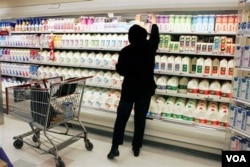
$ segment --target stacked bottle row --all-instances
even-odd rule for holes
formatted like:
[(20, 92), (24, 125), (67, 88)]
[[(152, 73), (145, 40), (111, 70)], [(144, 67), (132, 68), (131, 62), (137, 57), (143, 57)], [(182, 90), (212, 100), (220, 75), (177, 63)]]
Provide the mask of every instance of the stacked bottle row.
[[(157, 18), (157, 23), (161, 26), (159, 26), (161, 31), (166, 32), (172, 31), (177, 32), (229, 32), (236, 32), (237, 30), (238, 24), (238, 20), (237, 15), (233, 14), (229, 14), (227, 15), (158, 15)], [(148, 22), (151, 22), (151, 18), (149, 15)]]
[(231, 136), (230, 149), (230, 150), (235, 151), (250, 151), (250, 139), (245, 137), (239, 136), (233, 136), (232, 138)]
[(175, 56), (169, 55), (171, 56), (162, 55), (164, 56), (157, 55), (155, 59), (155, 71), (160, 73), (161, 72), (166, 72), (180, 74), (193, 74), (209, 76), (215, 76), (226, 77), (230, 78), (233, 76), (234, 68), (234, 60), (232, 59), (226, 60), (228, 59), (224, 58), (220, 60), (217, 58), (212, 59), (208, 57), (208, 58), (199, 57), (199, 58), (195, 57), (191, 58), (188, 56), (183, 56), (185, 57), (179, 56)]
[(155, 96), (151, 99), (150, 110), (149, 115), (156, 118), (172, 118), (184, 120), (188, 121), (192, 121), (196, 123), (200, 123), (210, 125), (214, 125), (227, 126), (228, 104), (224, 103), (211, 102), (207, 102), (202, 100), (189, 99), (174, 97), (169, 97), (167, 98), (159, 96)]
[(235, 63), (237, 67), (239, 67), (250, 68), (250, 46), (237, 46), (236, 49), (235, 59), (236, 61)]
[(8, 87), (10, 87), (24, 84), (27, 82), (23, 80), (18, 80), (14, 77), (8, 78), (10, 77), (3, 77), (2, 75), (1, 79), (2, 85), (2, 92), (5, 92), (5, 88)]
[(230, 108), (230, 113), (229, 122), (230, 126), (244, 133), (245, 134), (250, 135), (250, 107), (239, 106), (231, 105)]
[(239, 99), (243, 100), (247, 102), (250, 102), (250, 78), (246, 77), (234, 77), (233, 84), (233, 97)]
[(1, 65), (1, 74), (4, 75), (20, 77), (29, 78), (37, 78), (38, 65), (32, 65), (22, 64), (6, 63), (0, 63)]
[(235, 51), (235, 44), (233, 38), (228, 36), (202, 36), (204, 37), (192, 36), (184, 35), (180, 36), (178, 40), (175, 39), (174, 36), (169, 35), (165, 35), (161, 34), (160, 37), (159, 49), (172, 52), (178, 52), (199, 53), (204, 53), (219, 54), (223, 54), (234, 55)]
[(215, 98), (213, 97), (222, 98), (226, 98), (228, 99), (232, 97), (232, 93), (231, 90), (232, 86), (230, 82), (228, 81), (220, 82), (216, 80), (212, 81), (210, 81), (206, 79), (202, 79), (200, 80), (195, 78), (179, 77), (174, 76), (172, 77), (162, 76), (158, 77), (156, 76), (155, 78), (157, 86), (157, 90), (160, 92), (165, 93), (173, 93), (175, 94), (180, 93), (194, 95), (198, 95), (204, 97), (208, 97)]

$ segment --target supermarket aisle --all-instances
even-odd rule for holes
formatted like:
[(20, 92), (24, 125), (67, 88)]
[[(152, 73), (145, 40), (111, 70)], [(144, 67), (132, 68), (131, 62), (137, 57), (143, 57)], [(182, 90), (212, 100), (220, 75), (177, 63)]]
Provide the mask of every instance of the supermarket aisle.
[[(120, 157), (119, 157), (112, 161), (108, 160), (106, 156), (110, 148), (110, 138), (105, 136), (101, 136), (96, 134), (89, 133), (89, 138), (94, 145), (94, 149), (90, 152), (86, 150), (84, 146), (84, 142), (80, 140), (59, 152), (62, 159), (65, 163), (67, 167), (80, 167), (84, 166), (89, 167), (117, 167), (115, 166), (124, 167), (138, 167), (142, 166), (173, 167), (220, 167), (221, 163), (218, 161), (195, 156), (193, 155), (188, 155), (188, 153), (179, 152), (165, 147), (153, 146), (149, 144), (145, 144), (143, 148), (139, 157), (134, 157), (131, 150), (130, 142), (126, 141), (120, 148)], [(30, 147), (24, 144), (23, 148), (19, 150), (13, 147), (13, 136), (21, 134), (30, 130), (29, 126), (26, 122), (20, 121), (9, 115), (5, 115), (5, 121), (4, 125), (0, 125), (0, 143), (11, 161), (15, 167), (55, 167), (53, 156), (49, 154), (45, 154), (39, 150)]]

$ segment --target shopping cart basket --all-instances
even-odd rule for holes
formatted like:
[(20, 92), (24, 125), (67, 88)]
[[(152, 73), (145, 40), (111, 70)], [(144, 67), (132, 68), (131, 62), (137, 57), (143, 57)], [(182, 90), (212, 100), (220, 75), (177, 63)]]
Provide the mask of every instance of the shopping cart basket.
[[(56, 77), (52, 78), (44, 79), (31, 84), (28, 84), (11, 87), (6, 88), (6, 105), (7, 113), (14, 115), (29, 123), (31, 131), (25, 133), (14, 137), (14, 148), (21, 149), (24, 143), (48, 153), (54, 155), (55, 161), (57, 167), (64, 167), (65, 165), (58, 154), (58, 151), (81, 139), (84, 139), (86, 149), (90, 151), (93, 149), (93, 145), (87, 137), (87, 131), (86, 129), (79, 119), (79, 117), (84, 89), (86, 80), (91, 77), (75, 78), (63, 81), (61, 77)], [(73, 122), (81, 127), (81, 131), (70, 128), (68, 124)]]

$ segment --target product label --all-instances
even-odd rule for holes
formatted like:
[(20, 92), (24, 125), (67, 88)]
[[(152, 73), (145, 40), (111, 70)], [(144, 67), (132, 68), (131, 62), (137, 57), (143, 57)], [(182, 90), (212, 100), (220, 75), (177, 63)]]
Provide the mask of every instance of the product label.
[(202, 68), (203, 70), (203, 66), (199, 65), (197, 67), (197, 71), (195, 71), (199, 74), (202, 74), (203, 73)]
[(221, 67), (220, 70), (220, 75), (226, 75), (226, 67)]
[(187, 64), (183, 64), (182, 67), (182, 72), (187, 72)]
[(209, 66), (205, 66), (204, 73), (205, 74), (209, 74), (210, 72), (210, 67)]
[(200, 91), (198, 89), (194, 89), (188, 88), (187, 91), (188, 93), (192, 93), (196, 94)]

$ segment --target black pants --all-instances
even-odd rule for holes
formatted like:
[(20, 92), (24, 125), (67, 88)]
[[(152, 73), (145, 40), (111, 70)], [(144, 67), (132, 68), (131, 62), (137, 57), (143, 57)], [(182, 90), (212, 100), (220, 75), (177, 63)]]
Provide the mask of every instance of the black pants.
[(146, 115), (148, 111), (151, 97), (147, 97), (149, 98), (145, 98), (137, 100), (133, 102), (128, 102), (124, 100), (120, 100), (119, 105), (117, 111), (117, 115), (114, 127), (113, 137), (112, 144), (115, 145), (119, 145), (123, 144), (124, 134), (126, 125), (128, 120), (130, 116), (133, 105), (134, 105), (134, 133), (133, 137), (132, 146), (135, 148), (140, 148), (142, 145), (146, 121)]

